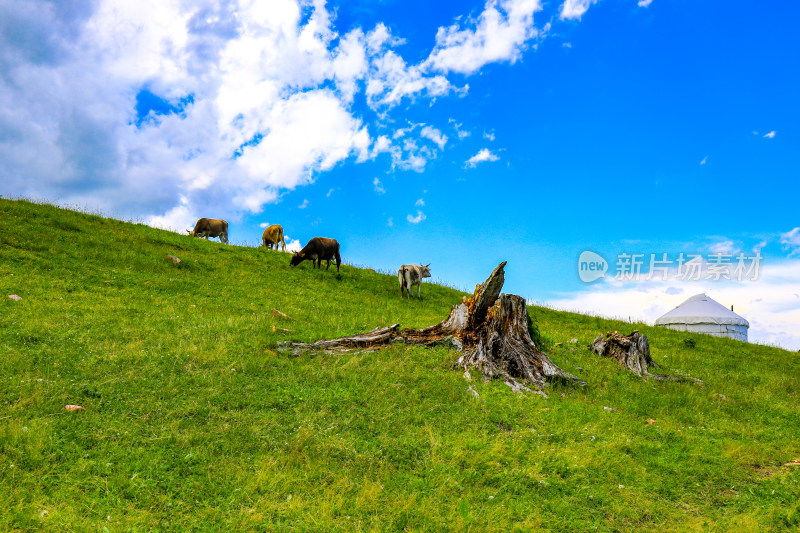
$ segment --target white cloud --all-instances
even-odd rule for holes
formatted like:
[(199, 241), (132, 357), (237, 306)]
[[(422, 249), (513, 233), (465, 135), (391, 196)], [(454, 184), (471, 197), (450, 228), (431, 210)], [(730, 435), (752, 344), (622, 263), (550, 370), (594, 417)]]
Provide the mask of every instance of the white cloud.
[[(489, 0), (476, 19), (466, 18), (438, 31), (434, 48), (424, 61), (409, 64), (395, 48), (404, 43), (383, 24), (339, 34), (324, 0), (271, 0), (266, 2), (202, 0), (162, 0), (70, 2), (30, 0), (20, 3), (0, 2), (0, 20), (14, 32), (0, 32), (0, 178), (4, 194), (86, 206), (117, 216), (138, 218), (162, 227), (182, 228), (199, 217), (236, 218), (247, 212), (256, 213), (288, 191), (313, 183), (317, 176), (346, 161), (362, 162), (389, 153), (393, 168), (419, 171), (445, 146), (449, 138), (435, 125), (422, 126), (416, 139), (392, 140), (386, 134), (373, 138), (368, 125), (352, 109), (356, 95), (363, 95), (379, 116), (375, 128), (385, 127), (388, 112), (404, 100), (467, 94), (468, 86), (457, 88), (446, 76), (452, 72), (472, 73), (488, 62), (517, 61), (531, 39), (537, 36), (532, 16), (540, 7), (540, 0)], [(459, 140), (470, 133), (455, 127)]]
[(407, 215), (407, 221), (412, 224), (418, 224), (423, 221), (427, 218), (425, 214), (420, 210), (417, 210), (417, 216)]
[[(393, 42), (388, 30), (384, 25), (380, 24), (376, 29), (366, 35), (367, 43), (372, 43), (372, 49), (380, 52), (371, 61), (366, 76), (367, 83), (365, 92), (368, 104), (374, 109), (397, 105), (405, 97), (414, 97), (418, 95), (425, 95), (429, 97), (435, 97), (444, 95), (456, 89), (443, 75), (426, 75), (418, 64), (409, 66), (401, 56), (392, 50), (384, 50), (384, 43)], [(376, 46), (376, 42), (382, 43)]]
[(428, 160), (433, 159), (436, 155), (435, 151), (427, 146), (420, 146), (416, 139), (408, 137), (403, 139), (401, 143), (391, 146), (388, 150), (391, 155), (392, 161), (392, 169), (399, 168), (403, 170), (412, 170), (418, 172), (423, 172)]
[(307, 200), (309, 199), (304, 199), (302, 203), (303, 204), (298, 205), (298, 209), (306, 209), (310, 204), (311, 203)]
[(702, 165), (706, 165), (707, 161), (709, 156), (705, 156), (700, 162), (699, 164)]
[[(438, 152), (425, 143), (419, 143), (424, 139), (434, 142), (441, 150), (447, 141), (447, 136), (443, 135), (437, 128), (420, 124), (408, 123), (407, 127), (394, 129), (391, 140), (387, 135), (380, 135), (373, 146), (370, 156), (372, 157), (385, 152), (391, 154), (392, 169), (413, 170), (419, 172), (424, 171), (427, 161), (436, 157)], [(412, 136), (418, 131), (418, 137)]]
[(789, 250), (789, 255), (791, 256), (796, 254), (800, 254), (800, 227), (797, 227), (788, 232), (780, 235), (780, 242), (783, 246), (783, 250)]
[(392, 144), (390, 139), (386, 135), (381, 135), (375, 140), (370, 157), (373, 158), (377, 156), (378, 154), (386, 152), (390, 152)]
[(761, 251), (768, 243), (766, 240), (762, 240), (752, 248), (753, 253), (760, 253)]
[(719, 242), (715, 243), (709, 246), (709, 249), (712, 254), (733, 255), (739, 252), (740, 250), (733, 241), (729, 240)]
[(589, 8), (593, 4), (597, 3), (597, 0), (566, 0), (561, 7), (560, 17), (562, 20), (567, 19), (580, 19)]
[(391, 216), (389, 219), (388, 217), (387, 225), (388, 227), (392, 227), (393, 225), (393, 219)]
[(614, 318), (640, 320), (650, 323), (694, 294), (705, 293), (725, 306), (734, 305), (735, 311), (750, 322), (749, 337), (751, 342), (778, 345), (791, 350), (800, 349), (800, 261), (795, 260), (776, 263), (763, 262), (758, 281), (698, 281), (653, 279), (636, 283), (620, 283), (609, 280), (587, 289), (547, 302), (552, 307)]
[(331, 92), (324, 90), (313, 90), (276, 103), (271, 114), (261, 117), (261, 127), (270, 130), (257, 145), (244, 148), (242, 154), (233, 164), (235, 170), (239, 170), (237, 184), (242, 191), (234, 201), (253, 212), (260, 208), (259, 198), (253, 199), (257, 192), (264, 189), (292, 188), (312, 182), (314, 173), (328, 170), (354, 153), (365, 160), (368, 156), (369, 135), (358, 120), (354, 119)]
[(465, 164), (467, 167), (474, 168), (477, 164), (488, 161), (491, 162), (499, 160), (499, 157), (486, 148), (480, 150), (477, 154), (468, 159)]
[(421, 129), (420, 133), (421, 137), (427, 138), (434, 142), (439, 148), (439, 149), (443, 149), (448, 139), (446, 135), (442, 134), (442, 132), (434, 127), (426, 125)]
[(494, 141), (496, 136), (494, 132), (484, 132), (482, 137), (490, 141)]
[(379, 178), (375, 177), (373, 181), (374, 190), (379, 194), (385, 194), (385, 189), (382, 184)]
[[(298, 4), (293, 0), (246, 4), (144, 0), (135, 3), (105, 0), (89, 3), (54, 3), (32, 0), (10, 11), (0, 6), (0, 19), (12, 15), (18, 31), (0, 36), (0, 127), (0, 157), (4, 162), (4, 189), (16, 195), (46, 198), (60, 203), (85, 205), (121, 216), (137, 216), (159, 226), (181, 226), (198, 216), (231, 216), (244, 210), (258, 212), (265, 203), (277, 200), (279, 191), (304, 185), (346, 158), (368, 159), (369, 132), (347, 109), (358, 80), (366, 75), (365, 38), (359, 29), (337, 39), (324, 5), (317, 1), (303, 24)], [(168, 111), (137, 118), (137, 98), (148, 94)], [(35, 54), (28, 44), (38, 30), (42, 35)]]
[(185, 197), (181, 197), (180, 204), (174, 207), (162, 215), (153, 217), (147, 222), (154, 227), (183, 233), (183, 229), (189, 227), (189, 229), (193, 228), (198, 217), (193, 215), (188, 205)]
[(303, 246), (301, 245), (300, 241), (295, 239), (291, 239), (287, 236), (284, 236), (284, 241), (286, 244), (286, 253), (292, 253), (297, 252), (301, 250)]
[(639, 0), (638, 2), (638, 6), (641, 7), (647, 7), (651, 4), (653, 0)]
[(420, 198), (415, 202), (415, 206), (418, 207), (423, 207), (425, 206), (425, 202), (424, 199)]
[(453, 124), (454, 129), (459, 140), (463, 139), (470, 136), (470, 132), (466, 130), (461, 129), (462, 124), (457, 122), (454, 118), (450, 118), (449, 123)]
[(261, 228), (267, 228), (270, 224), (267, 222), (262, 222), (264, 223), (260, 223), (259, 226)]
[(477, 19), (468, 19), (463, 26), (459, 21), (447, 27), (440, 27), (437, 32), (435, 47), (424, 64), (427, 69), (443, 72), (452, 71), (467, 74), (473, 73), (488, 63), (506, 61), (513, 63), (519, 59), (528, 41), (538, 35), (534, 25), (533, 14), (541, 9), (540, 0), (488, 0)]
[(771, 139), (775, 137), (776, 135), (776, 130), (775, 132), (774, 130), (762, 136), (765, 138), (769, 138)]

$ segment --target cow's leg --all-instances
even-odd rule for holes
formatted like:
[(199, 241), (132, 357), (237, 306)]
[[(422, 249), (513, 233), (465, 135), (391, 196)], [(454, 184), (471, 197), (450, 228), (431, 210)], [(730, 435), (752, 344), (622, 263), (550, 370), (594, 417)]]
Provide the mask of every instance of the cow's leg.
[(421, 283), (420, 283), (417, 285), (418, 289), (418, 299), (421, 299), (421, 293), (420, 295), (421, 289)]
[(335, 254), (336, 263), (337, 267), (337, 271), (338, 273), (340, 269), (341, 257), (339, 251), (337, 250)]

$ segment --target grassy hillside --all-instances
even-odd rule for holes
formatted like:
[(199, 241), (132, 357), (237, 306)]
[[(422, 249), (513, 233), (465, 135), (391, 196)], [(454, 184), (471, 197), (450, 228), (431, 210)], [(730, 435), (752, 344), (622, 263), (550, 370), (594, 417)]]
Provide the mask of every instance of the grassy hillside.
[[(132, 224), (25, 202), (0, 201), (0, 530), (99, 531), (200, 530), (307, 531), (776, 531), (800, 528), (800, 467), (782, 466), (800, 457), (800, 357), (779, 349), (531, 307), (553, 362), (587, 380), (587, 388), (549, 388), (549, 398), (514, 395), (503, 383), (469, 383), (453, 369), (454, 351), (398, 346), (365, 354), (292, 356), (275, 350), (279, 341), (341, 336), (396, 322), (415, 328), (437, 323), (463, 295), (446, 287), (424, 285), (423, 300), (401, 301), (395, 277), (343, 265), (342, 272), (312, 270), (309, 262), (291, 270), (288, 255), (261, 249), (228, 246)], [(705, 380), (705, 386), (644, 381), (591, 354), (586, 346), (600, 331), (637, 328), (649, 335), (655, 360)], [(84, 412), (64, 412), (65, 404), (82, 404)], [(165, 260), (167, 253), (181, 258), (179, 265)], [(291, 318), (273, 317), (273, 308)]]

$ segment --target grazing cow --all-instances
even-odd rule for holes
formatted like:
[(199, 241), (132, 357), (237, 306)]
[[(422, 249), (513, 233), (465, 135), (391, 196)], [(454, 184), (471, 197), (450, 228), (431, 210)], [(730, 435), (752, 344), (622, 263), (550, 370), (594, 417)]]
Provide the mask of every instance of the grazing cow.
[(286, 247), (284, 239), (283, 227), (279, 225), (269, 225), (264, 231), (262, 237), (264, 247), (268, 249), (278, 249), (278, 244), (280, 243), (284, 252)]
[(188, 233), (192, 236), (203, 237), (207, 239), (210, 237), (218, 237), (222, 243), (228, 244), (228, 224), (225, 220), (219, 219), (200, 218), (197, 222), (193, 230)]
[(338, 273), (341, 261), (339, 249), (339, 243), (334, 239), (319, 237), (313, 237), (302, 250), (293, 254), (290, 262), (290, 266), (295, 266), (305, 260), (312, 260), (312, 264), (317, 268), (321, 268), (321, 262), (326, 259), (327, 262), (326, 271), (329, 267), (332, 258), (336, 260), (337, 271)]
[(398, 275), (402, 298), (404, 295), (404, 291), (408, 291), (408, 297), (412, 297), (412, 289), (415, 284), (418, 288), (418, 298), (420, 298), (421, 282), (423, 278), (431, 277), (430, 270), (430, 263), (427, 265), (402, 265), (398, 271)]

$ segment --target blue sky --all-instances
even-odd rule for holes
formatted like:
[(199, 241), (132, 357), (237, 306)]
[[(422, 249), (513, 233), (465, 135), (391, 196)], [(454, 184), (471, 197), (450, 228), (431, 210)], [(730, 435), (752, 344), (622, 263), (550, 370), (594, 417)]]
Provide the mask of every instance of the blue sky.
[[(338, 238), (345, 261), (390, 271), (407, 262), (431, 263), (433, 278), (469, 290), (500, 261), (508, 260), (506, 290), (559, 308), (651, 320), (702, 290), (751, 320), (751, 339), (800, 349), (800, 228), (798, 216), (800, 44), (796, 29), (800, 8), (795, 3), (581, 0), (547, 3), (534, 0), (436, 2), (420, 1), (199, 1), (188, 7), (180, 2), (103, 0), (82, 6), (38, 0), (24, 3), (0, 2), (0, 179), (0, 194), (82, 207), (183, 232), (199, 216), (227, 218), (232, 242), (256, 245), (265, 223), (280, 223), (296, 246), (317, 235)], [(613, 271), (619, 253), (666, 254), (753, 256), (757, 250), (763, 258), (758, 280), (614, 280)], [(589, 284), (579, 280), (578, 257), (588, 249), (608, 260), (610, 275)]]

